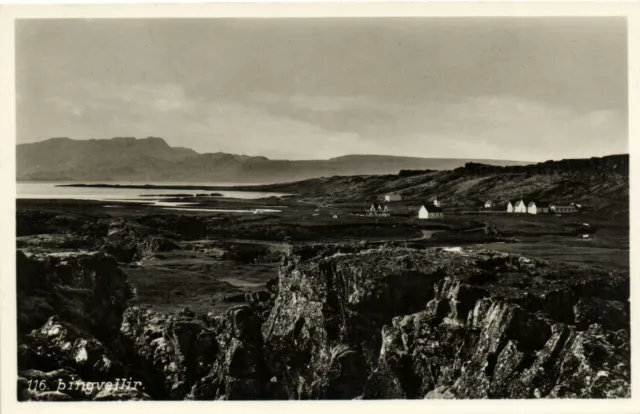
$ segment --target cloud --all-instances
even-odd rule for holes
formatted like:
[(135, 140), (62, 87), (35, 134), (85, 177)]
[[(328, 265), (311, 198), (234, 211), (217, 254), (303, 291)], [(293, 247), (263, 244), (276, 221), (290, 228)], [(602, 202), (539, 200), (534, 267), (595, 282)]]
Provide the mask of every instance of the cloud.
[[(572, 106), (527, 99), (518, 96), (490, 95), (469, 97), (437, 96), (427, 99), (386, 102), (371, 97), (283, 96), (269, 95), (266, 108), (273, 113), (312, 123), (330, 131), (338, 131), (358, 134), (363, 147), (369, 152), (442, 157), (483, 158), (505, 158), (527, 160), (538, 160), (567, 157), (586, 157), (627, 151), (627, 134), (626, 119), (621, 112), (606, 109), (584, 113)], [(605, 138), (609, 144), (602, 145)]]
[(89, 107), (96, 109), (103, 109), (119, 105), (132, 111), (161, 112), (181, 111), (188, 109), (191, 103), (186, 96), (182, 86), (175, 84), (145, 84), (123, 85), (106, 82), (100, 83), (92, 81), (78, 82), (76, 87), (71, 89), (71, 94), (83, 96), (86, 100)]
[(191, 103), (186, 97), (182, 87), (174, 84), (163, 84), (161, 85), (136, 85), (129, 90), (125, 95), (125, 99), (131, 103), (146, 106), (151, 110), (163, 112), (179, 111), (188, 109)]
[[(467, 135), (465, 148), (461, 149), (461, 154), (481, 153), (499, 158), (507, 158), (529, 160), (541, 160), (574, 157), (587, 157), (627, 151), (627, 129), (625, 116), (617, 111), (606, 110), (583, 113), (571, 107), (508, 96), (488, 96), (465, 99), (457, 103), (449, 105), (445, 115), (436, 113), (429, 125), (416, 119), (416, 126), (421, 125), (428, 131), (451, 132), (455, 131)], [(445, 122), (449, 124), (449, 129), (442, 126)]]
[[(52, 110), (47, 116), (47, 110), (32, 111), (38, 113), (40, 128), (47, 129), (47, 136), (59, 135), (80, 138), (120, 136), (163, 136), (173, 145), (190, 147), (202, 152), (220, 151), (292, 159), (327, 158), (353, 153), (388, 154), (411, 156), (537, 160), (572, 157), (585, 157), (628, 151), (626, 119), (623, 113), (609, 109), (582, 112), (573, 107), (514, 96), (494, 95), (463, 97), (436, 95), (421, 98), (387, 101), (367, 95), (343, 96), (313, 95), (303, 94), (281, 95), (270, 92), (258, 92), (242, 99), (190, 97), (181, 85), (169, 83), (139, 83), (128, 85), (84, 80), (55, 91), (56, 95), (45, 100)], [(30, 121), (22, 119), (22, 125), (28, 125)]]
[(367, 152), (371, 145), (356, 132), (327, 130), (315, 125), (289, 117), (276, 115), (259, 107), (229, 102), (211, 104), (200, 108), (204, 122), (194, 122), (187, 131), (193, 135), (206, 136), (210, 147), (218, 151), (265, 155), (272, 158), (298, 159), (311, 158), (329, 158), (349, 153)]
[(283, 97), (275, 94), (263, 93), (254, 95), (254, 101), (272, 104), (280, 104), (285, 103), (293, 107), (310, 111), (325, 112), (338, 112), (346, 110), (350, 110), (356, 108), (366, 108), (369, 102), (366, 97), (360, 96), (312, 96), (300, 94), (296, 94)]
[(50, 97), (45, 101), (54, 108), (55, 111), (67, 113), (72, 115), (75, 117), (82, 117), (84, 110), (81, 106), (75, 103), (60, 97)]
[[(63, 117), (49, 122), (51, 133), (78, 138), (122, 136), (163, 136), (173, 145), (190, 147), (202, 152), (214, 152), (219, 151), (267, 156), (273, 158), (328, 158), (350, 153), (366, 152), (373, 146), (362, 138), (358, 132), (329, 130), (313, 123), (269, 111), (265, 105), (269, 98), (264, 96), (262, 104), (244, 103), (225, 100), (190, 98), (179, 84), (147, 84), (123, 85), (85, 81), (65, 89), (65, 98), (51, 100), (59, 107), (70, 113), (74, 113), (72, 102), (84, 102), (84, 123), (67, 120), (66, 130), (62, 132), (65, 122)], [(310, 101), (302, 98), (291, 100), (297, 104), (319, 108)]]
[(398, 121), (396, 108), (397, 104), (390, 102), (384, 103), (363, 95), (355, 96), (337, 96), (319, 95), (315, 96), (299, 94), (289, 95), (281, 95), (270, 93), (258, 93), (251, 96), (249, 103), (253, 106), (259, 107), (275, 116), (287, 117), (311, 124), (330, 131), (339, 132), (354, 132), (365, 135), (369, 129), (386, 124), (394, 124)]
[(16, 89), (23, 99), (17, 100), (18, 142), (30, 142), (58, 135), (79, 138), (151, 135), (164, 136), (173, 145), (191, 146), (202, 152), (220, 150), (296, 158), (312, 158), (350, 152), (462, 157), (542, 159), (597, 155), (627, 150), (627, 37), (624, 19), (600, 21), (580, 19), (498, 19), (369, 19), (365, 22), (319, 20), (314, 22), (231, 20), (165, 21), (161, 19), (121, 21), (25, 21), (16, 27)]

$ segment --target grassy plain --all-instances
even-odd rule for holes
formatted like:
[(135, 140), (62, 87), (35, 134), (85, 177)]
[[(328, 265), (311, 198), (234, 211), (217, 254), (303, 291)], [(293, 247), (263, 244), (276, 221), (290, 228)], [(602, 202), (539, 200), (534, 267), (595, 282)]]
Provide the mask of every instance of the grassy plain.
[[(198, 197), (197, 203), (188, 207), (238, 209), (271, 208), (280, 212), (260, 214), (207, 212), (188, 210), (172, 210), (146, 204), (73, 200), (17, 200), (18, 245), (27, 250), (41, 248), (43, 234), (62, 234), (66, 236), (64, 250), (81, 249), (68, 241), (69, 237), (79, 237), (87, 226), (111, 226), (126, 223), (143, 228), (149, 234), (159, 234), (173, 239), (180, 248), (166, 252), (159, 252), (138, 263), (122, 263), (123, 268), (137, 293), (131, 304), (146, 305), (165, 310), (174, 310), (185, 306), (198, 311), (220, 311), (244, 301), (243, 294), (263, 289), (268, 280), (277, 276), (279, 257), (277, 252), (294, 243), (307, 242), (329, 243), (360, 242), (402, 244), (420, 248), (458, 246), (473, 249), (482, 248), (595, 267), (629, 269), (629, 223), (626, 217), (607, 218), (592, 212), (561, 216), (447, 214), (440, 220), (418, 220), (417, 206), (410, 203), (392, 203), (390, 217), (368, 217), (365, 212), (371, 203), (359, 202), (329, 204), (321, 200), (293, 198), (249, 200), (222, 199), (215, 197)], [(89, 236), (92, 245), (99, 245), (101, 236)], [(273, 250), (276, 254), (264, 254)]]

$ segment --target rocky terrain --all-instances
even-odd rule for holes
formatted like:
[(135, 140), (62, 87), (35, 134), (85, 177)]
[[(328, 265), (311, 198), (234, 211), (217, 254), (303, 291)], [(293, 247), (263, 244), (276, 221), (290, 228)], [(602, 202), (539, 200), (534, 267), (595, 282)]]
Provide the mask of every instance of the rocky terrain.
[[(297, 246), (283, 256), (278, 277), (268, 281), (263, 289), (246, 294), (245, 303), (221, 313), (184, 310), (167, 314), (140, 306), (130, 306), (131, 291), (126, 274), (109, 251), (63, 255), (45, 252), (26, 255), (18, 252), (19, 400), (261, 399), (484, 398), (622, 398), (630, 396), (629, 272), (596, 270), (489, 251), (476, 252), (373, 246), (364, 243), (339, 245), (308, 244)], [(61, 389), (55, 384), (79, 381), (97, 384), (125, 377), (139, 388)], [(49, 384), (46, 389), (32, 389), (33, 381)]]

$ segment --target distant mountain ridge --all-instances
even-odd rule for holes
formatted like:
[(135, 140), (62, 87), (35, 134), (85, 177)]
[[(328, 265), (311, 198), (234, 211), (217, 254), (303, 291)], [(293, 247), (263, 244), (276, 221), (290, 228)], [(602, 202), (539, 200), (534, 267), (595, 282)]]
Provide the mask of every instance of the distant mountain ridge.
[(460, 167), (469, 162), (501, 166), (530, 164), (521, 161), (441, 158), (427, 158), (373, 155), (347, 155), (324, 160), (277, 160), (264, 157), (232, 154), (218, 152), (201, 154), (191, 149), (180, 147), (170, 147), (163, 138), (152, 137), (140, 139), (129, 137), (117, 137), (109, 139), (74, 140), (69, 138), (53, 138), (40, 142), (16, 145), (17, 167), (17, 181), (120, 181), (193, 182), (198, 181), (251, 183), (258, 182), (269, 183), (294, 181), (326, 176), (375, 175), (396, 174), (403, 170), (448, 170)]
[(508, 200), (516, 200), (521, 198), (545, 201), (583, 203), (595, 209), (604, 210), (609, 214), (629, 214), (629, 154), (580, 159), (566, 159), (526, 165), (500, 167), (471, 162), (455, 169), (443, 171), (405, 170), (393, 175), (334, 177), (312, 179), (295, 182), (252, 187), (254, 190), (293, 193), (306, 197), (330, 198), (335, 201), (379, 200), (386, 193), (395, 192), (401, 194), (404, 200), (416, 203), (431, 203), (436, 196), (445, 206), (465, 206), (474, 209), (491, 199), (503, 209)]

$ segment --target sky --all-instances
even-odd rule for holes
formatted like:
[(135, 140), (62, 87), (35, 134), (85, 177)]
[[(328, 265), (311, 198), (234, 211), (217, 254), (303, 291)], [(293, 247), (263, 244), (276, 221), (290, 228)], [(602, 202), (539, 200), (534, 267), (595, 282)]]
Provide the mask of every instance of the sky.
[(627, 55), (626, 19), (622, 18), (376, 18), (312, 19), (146, 19), (26, 20), (16, 22), (17, 143), (30, 143), (58, 136), (78, 139), (155, 136), (164, 138), (170, 145), (191, 148), (199, 152), (225, 152), (281, 159), (323, 159), (348, 154), (379, 154), (422, 157), (473, 158), (537, 161), (566, 158), (579, 158), (628, 152)]

